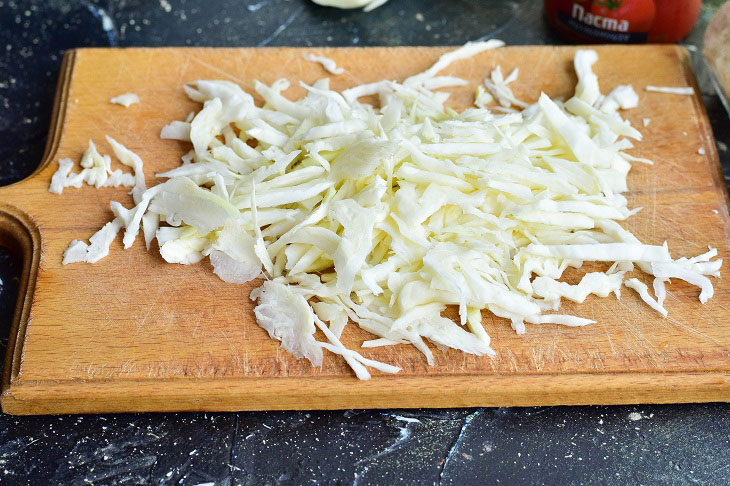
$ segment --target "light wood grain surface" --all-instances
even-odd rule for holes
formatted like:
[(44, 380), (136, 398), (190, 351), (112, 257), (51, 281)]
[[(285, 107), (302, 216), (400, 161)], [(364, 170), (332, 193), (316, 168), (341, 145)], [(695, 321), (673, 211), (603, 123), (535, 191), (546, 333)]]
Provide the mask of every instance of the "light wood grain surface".
[[(68, 53), (62, 72), (47, 157), (31, 178), (0, 189), (0, 242), (24, 256), (25, 267), (3, 380), (2, 407), (8, 413), (25, 414), (133, 411), (295, 409), (486, 406), (718, 401), (730, 400), (730, 279), (714, 279), (715, 297), (704, 306), (697, 301), (698, 289), (678, 281), (668, 287), (666, 320), (626, 289), (621, 298), (590, 298), (582, 305), (565, 304), (562, 310), (596, 320), (597, 324), (578, 329), (547, 325), (529, 327), (526, 335), (517, 336), (508, 323), (485, 312), (485, 323), (498, 355), (496, 359), (435, 350), (436, 367), (428, 367), (422, 355), (408, 345), (363, 350), (363, 355), (403, 367), (398, 376), (375, 374), (369, 382), (358, 381), (341, 358), (327, 353), (321, 369), (290, 356), (255, 323), (248, 294), (255, 285), (231, 285), (218, 280), (207, 262), (186, 266), (165, 264), (155, 246), (148, 254), (140, 237), (133, 248), (124, 252), (119, 236), (108, 257), (96, 264), (61, 265), (63, 251), (72, 239), (86, 239), (112, 217), (109, 200), (132, 204), (126, 188), (67, 188), (60, 197), (47, 191), (59, 158), (79, 159), (91, 137), (103, 153), (112, 153), (103, 135), (109, 134), (143, 157), (148, 186), (158, 182), (153, 174), (179, 165), (179, 157), (190, 148), (184, 143), (158, 139), (161, 126), (200, 107), (185, 97), (181, 84), (198, 79), (228, 79), (250, 88), (254, 79), (269, 83), (284, 76), (293, 81), (287, 96), (296, 97), (304, 93), (295, 81), (311, 82), (328, 74), (318, 65), (302, 60), (305, 52), (318, 52), (333, 58), (348, 72), (331, 80), (335, 90), (386, 78), (399, 80), (428, 67), (446, 48), (407, 48), (323, 49), (84, 49)], [(624, 113), (646, 136), (631, 153), (655, 160), (655, 166), (635, 165), (629, 177), (629, 206), (645, 208), (625, 224), (643, 241), (652, 245), (668, 241), (673, 257), (697, 255), (713, 245), (727, 261), (729, 247), (728, 200), (711, 131), (700, 98), (644, 92), (644, 85), (696, 86), (685, 51), (675, 46), (598, 46), (600, 60), (595, 66), (604, 94), (619, 84), (633, 84), (640, 96), (640, 107)], [(469, 86), (452, 90), (451, 106), (461, 109), (471, 103), (476, 86), (497, 63), (505, 72), (520, 66), (520, 78), (513, 88), (517, 96), (533, 102), (542, 90), (554, 97), (571, 95), (576, 81), (571, 62), (575, 47), (511, 47), (484, 53), (450, 67), (448, 72), (471, 81)], [(137, 92), (142, 103), (126, 108), (108, 103), (111, 97), (127, 92)], [(350, 325), (342, 340), (355, 348), (368, 334)], [(652, 119), (643, 129), (642, 118)]]

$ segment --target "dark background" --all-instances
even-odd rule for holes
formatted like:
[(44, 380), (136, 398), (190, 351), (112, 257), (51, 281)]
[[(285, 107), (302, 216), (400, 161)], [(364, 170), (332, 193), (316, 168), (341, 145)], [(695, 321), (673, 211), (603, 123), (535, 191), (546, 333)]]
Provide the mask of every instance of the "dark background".
[[(96, 416), (16, 417), (0, 414), (0, 484), (305, 484), (390, 484), (394, 483), (505, 484), (730, 484), (730, 404), (700, 404), (696, 405), (560, 407), (314, 412), (143, 414)], [(0, 186), (18, 181), (33, 171), (42, 156), (60, 61), (66, 49), (83, 46), (236, 46), (459, 45), (471, 39), (498, 37), (512, 44), (562, 44), (543, 22), (541, 1), (395, 0), (370, 13), (322, 8), (303, 0), (0, 1)], [(730, 173), (730, 122), (713, 89), (701, 58), (696, 54), (694, 64), (715, 133), (726, 179)], [(0, 355), (4, 352), (15, 303), (20, 264), (0, 248)], [(703, 30), (721, 0), (705, 2), (696, 28), (683, 44), (700, 47)]]

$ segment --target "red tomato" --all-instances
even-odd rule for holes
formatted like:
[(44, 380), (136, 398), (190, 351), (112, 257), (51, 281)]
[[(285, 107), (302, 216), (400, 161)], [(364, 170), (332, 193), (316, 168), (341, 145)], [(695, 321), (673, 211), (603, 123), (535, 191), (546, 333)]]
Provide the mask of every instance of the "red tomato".
[(646, 42), (649, 31), (654, 21), (655, 11), (654, 0), (545, 0), (545, 10), (546, 16), (551, 23), (564, 34), (577, 42), (608, 42), (635, 43)]
[(655, 7), (654, 0), (593, 0), (590, 12), (605, 19), (615, 19), (619, 21), (628, 21), (628, 32), (649, 32), (654, 22), (655, 16)]
[(648, 38), (649, 42), (664, 43), (670, 43), (677, 42), (687, 36), (692, 29), (698, 17), (701, 5), (701, 0), (654, 0), (656, 4), (656, 16)]

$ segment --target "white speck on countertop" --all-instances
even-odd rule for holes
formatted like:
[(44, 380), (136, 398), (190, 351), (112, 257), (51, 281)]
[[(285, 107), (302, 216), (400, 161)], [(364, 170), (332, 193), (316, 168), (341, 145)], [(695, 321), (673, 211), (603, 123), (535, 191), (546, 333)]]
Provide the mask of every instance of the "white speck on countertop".
[(425, 19), (422, 13), (420, 12), (419, 12), (415, 14), (415, 19), (420, 22), (423, 22)]
[(642, 121), (644, 127), (647, 127), (651, 121), (651, 119), (649, 118), (643, 118)]
[(411, 417), (407, 417), (395, 414), (390, 415), (390, 416), (397, 420), (409, 423), (420, 423), (422, 422), (418, 419)]
[(634, 421), (638, 421), (642, 419), (642, 415), (636, 412), (631, 412), (628, 416), (629, 420)]
[(248, 11), (253, 12), (257, 11), (268, 3), (267, 0), (265, 0), (254, 4), (248, 5), (247, 4), (247, 9)]
[(99, 9), (99, 11), (102, 16), (102, 27), (106, 32), (113, 30), (113, 22), (109, 16), (101, 9)]
[(166, 0), (160, 0), (159, 3), (160, 3), (160, 7), (166, 12), (171, 12), (172, 8), (171, 4)]
[(719, 214), (719, 211), (717, 209), (713, 209), (712, 212), (715, 214)]
[(701, 155), (705, 155), (706, 153), (705, 149), (701, 147), (701, 148), (698, 149), (698, 154)]

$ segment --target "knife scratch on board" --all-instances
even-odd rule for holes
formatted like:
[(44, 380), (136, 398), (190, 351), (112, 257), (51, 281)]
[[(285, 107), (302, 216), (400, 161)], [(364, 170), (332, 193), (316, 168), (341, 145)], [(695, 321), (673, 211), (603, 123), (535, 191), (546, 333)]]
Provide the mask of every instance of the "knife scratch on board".
[[(614, 314), (621, 319), (622, 323), (625, 327), (635, 338), (634, 343), (638, 345), (638, 350), (644, 349), (647, 355), (646, 358), (652, 361), (653, 365), (649, 367), (657, 368), (659, 365), (655, 358), (660, 354), (654, 343), (649, 340), (641, 330), (639, 323), (647, 320), (643, 314), (647, 311), (638, 312), (622, 300), (617, 300), (617, 302), (626, 312), (631, 314), (630, 318), (624, 313), (615, 312)], [(602, 303), (598, 304), (605, 308), (608, 313), (610, 309)]]
[(139, 323), (133, 335), (133, 336), (137, 336), (144, 325), (146, 321), (152, 310), (156, 308), (156, 305), (160, 297), (164, 291), (164, 287), (160, 286), (158, 291), (153, 301), (149, 306), (149, 308), (143, 319)]
[(543, 362), (542, 356), (538, 356), (537, 351), (536, 353), (535, 348), (531, 348), (530, 350), (530, 354), (532, 354), (532, 361), (535, 367), (535, 370), (538, 371), (542, 370)]
[(182, 62), (178, 72), (178, 76), (176, 79), (176, 85), (182, 84), (188, 81), (184, 79), (187, 75), (187, 71), (190, 61), (190, 56), (185, 55)]
[[(211, 70), (216, 73), (227, 77), (240, 83), (244, 85), (249, 84), (245, 80), (241, 79), (234, 75), (230, 73), (200, 59), (195, 57), (189, 57), (188, 59), (192, 60), (195, 63), (205, 67)], [(205, 79), (204, 77), (200, 79)]]
[(229, 337), (225, 329), (221, 329), (221, 334), (229, 346), (233, 353), (233, 357), (237, 365), (240, 369), (242, 363), (241, 356), (238, 347), (234, 345), (233, 341)]
[(618, 355), (614, 346), (614, 344), (606, 327), (604, 327), (604, 331), (608, 340), (611, 350), (613, 356), (617, 356)]

